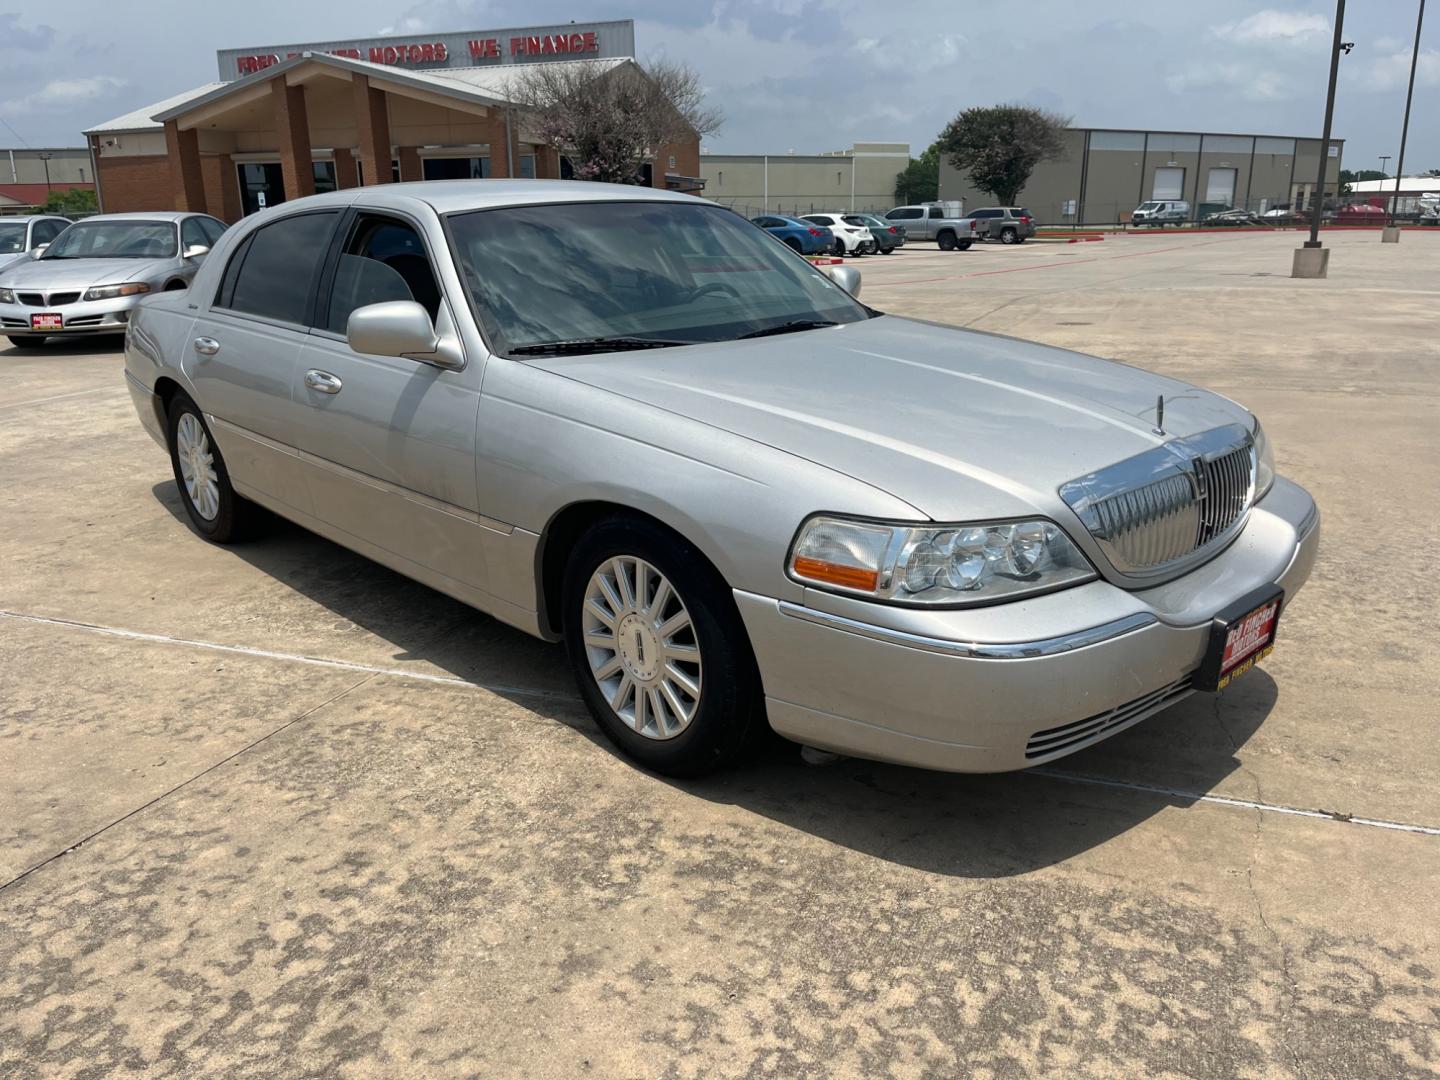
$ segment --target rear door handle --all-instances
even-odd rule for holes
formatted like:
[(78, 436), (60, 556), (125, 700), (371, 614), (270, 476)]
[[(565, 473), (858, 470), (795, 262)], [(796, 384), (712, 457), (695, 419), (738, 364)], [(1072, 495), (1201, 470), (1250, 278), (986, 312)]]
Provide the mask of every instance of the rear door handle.
[(328, 372), (316, 369), (311, 369), (305, 372), (304, 380), (306, 387), (327, 394), (337, 394), (342, 388), (343, 384), (340, 378)]
[(194, 339), (193, 344), (194, 351), (199, 354), (207, 356), (216, 354), (220, 348), (219, 342), (214, 339), (209, 337), (202, 336)]

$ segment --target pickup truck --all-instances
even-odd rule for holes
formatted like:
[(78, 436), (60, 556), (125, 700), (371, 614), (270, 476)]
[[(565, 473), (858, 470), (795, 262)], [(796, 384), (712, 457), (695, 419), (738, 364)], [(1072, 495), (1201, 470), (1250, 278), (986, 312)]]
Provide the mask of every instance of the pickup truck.
[(974, 219), (966, 217), (948, 217), (944, 207), (933, 204), (896, 207), (882, 215), (888, 221), (904, 226), (908, 241), (925, 240), (935, 240), (942, 250), (966, 250), (980, 238)]

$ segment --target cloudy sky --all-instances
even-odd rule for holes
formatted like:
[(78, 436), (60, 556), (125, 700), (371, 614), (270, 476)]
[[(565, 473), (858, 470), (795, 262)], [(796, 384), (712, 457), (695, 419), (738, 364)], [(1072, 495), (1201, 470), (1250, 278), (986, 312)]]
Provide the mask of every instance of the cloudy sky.
[[(1209, 0), (1206, 4), (1121, 0), (973, 4), (948, 0), (667, 0), (420, 0), (350, 0), (345, 4), (266, 0), (183, 5), (142, 0), (70, 0), (62, 5), (0, 0), (0, 145), (78, 145), (84, 127), (216, 78), (214, 51), (222, 48), (398, 33), (463, 30), (628, 17), (636, 19), (638, 52), (685, 61), (699, 71), (727, 122), (706, 146), (729, 152), (809, 152), (846, 147), (854, 140), (907, 140), (918, 153), (954, 113), (967, 106), (1007, 101), (1037, 104), (1066, 113), (1079, 125), (1318, 135), (1322, 120), (1333, 4), (1261, 7), (1233, 0)], [(1357, 48), (1343, 62), (1334, 134), (1346, 140), (1346, 166), (1366, 169), (1397, 148), (1417, 0), (1350, 0), (1345, 35)], [(1415, 169), (1440, 168), (1440, 6), (1434, 6), (1422, 45), (1407, 163)]]

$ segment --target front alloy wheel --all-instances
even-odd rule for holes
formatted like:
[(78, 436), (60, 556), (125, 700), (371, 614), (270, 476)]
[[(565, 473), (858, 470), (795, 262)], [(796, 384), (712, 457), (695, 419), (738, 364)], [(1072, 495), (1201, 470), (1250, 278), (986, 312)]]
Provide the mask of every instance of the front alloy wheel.
[(633, 731), (648, 739), (665, 740), (680, 735), (691, 723), (702, 700), (703, 661), (689, 610), (671, 582), (647, 561), (635, 556), (616, 556), (595, 569), (586, 590), (583, 614), (585, 648), (592, 678), (616, 716)]
[(703, 556), (680, 536), (649, 520), (619, 515), (597, 522), (577, 541), (568, 559), (561, 597), (564, 638), (581, 695), (600, 728), (621, 750), (645, 766), (670, 776), (694, 776), (734, 761), (766, 727), (759, 675), (731, 590)]

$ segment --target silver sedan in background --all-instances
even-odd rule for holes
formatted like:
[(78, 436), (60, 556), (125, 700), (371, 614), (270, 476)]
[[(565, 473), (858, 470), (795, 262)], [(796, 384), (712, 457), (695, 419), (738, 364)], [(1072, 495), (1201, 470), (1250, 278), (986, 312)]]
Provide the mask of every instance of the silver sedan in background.
[(39, 346), (49, 337), (124, 332), (129, 314), (141, 297), (149, 293), (184, 289), (227, 226), (209, 215), (165, 212), (97, 215), (68, 226), (35, 258), (16, 262), (0, 271), (0, 329), (17, 347)]
[(44, 248), (72, 223), (67, 218), (50, 215), (21, 215), (0, 218), (0, 270), (20, 261), (27, 260)]
[(1226, 397), (1134, 368), (1064, 350), (887, 315), (858, 301), (856, 270), (819, 271), (729, 211), (686, 195), (641, 188), (554, 181), (433, 182), (352, 189), (298, 200), (248, 218), (223, 237), (187, 295), (146, 297), (129, 324), (125, 374), (141, 421), (169, 454), (184, 508), (196, 532), (217, 543), (242, 537), (256, 503), (538, 637), (565, 642), (583, 698), (610, 739), (647, 767), (681, 776), (733, 762), (765, 724), (799, 743), (931, 768), (996, 772), (1050, 761), (1107, 737), (1196, 691), (1220, 691), (1270, 652), (1282, 610), (1311, 572), (1320, 520), (1310, 495), (1275, 473), (1269, 442), (1255, 416)]

